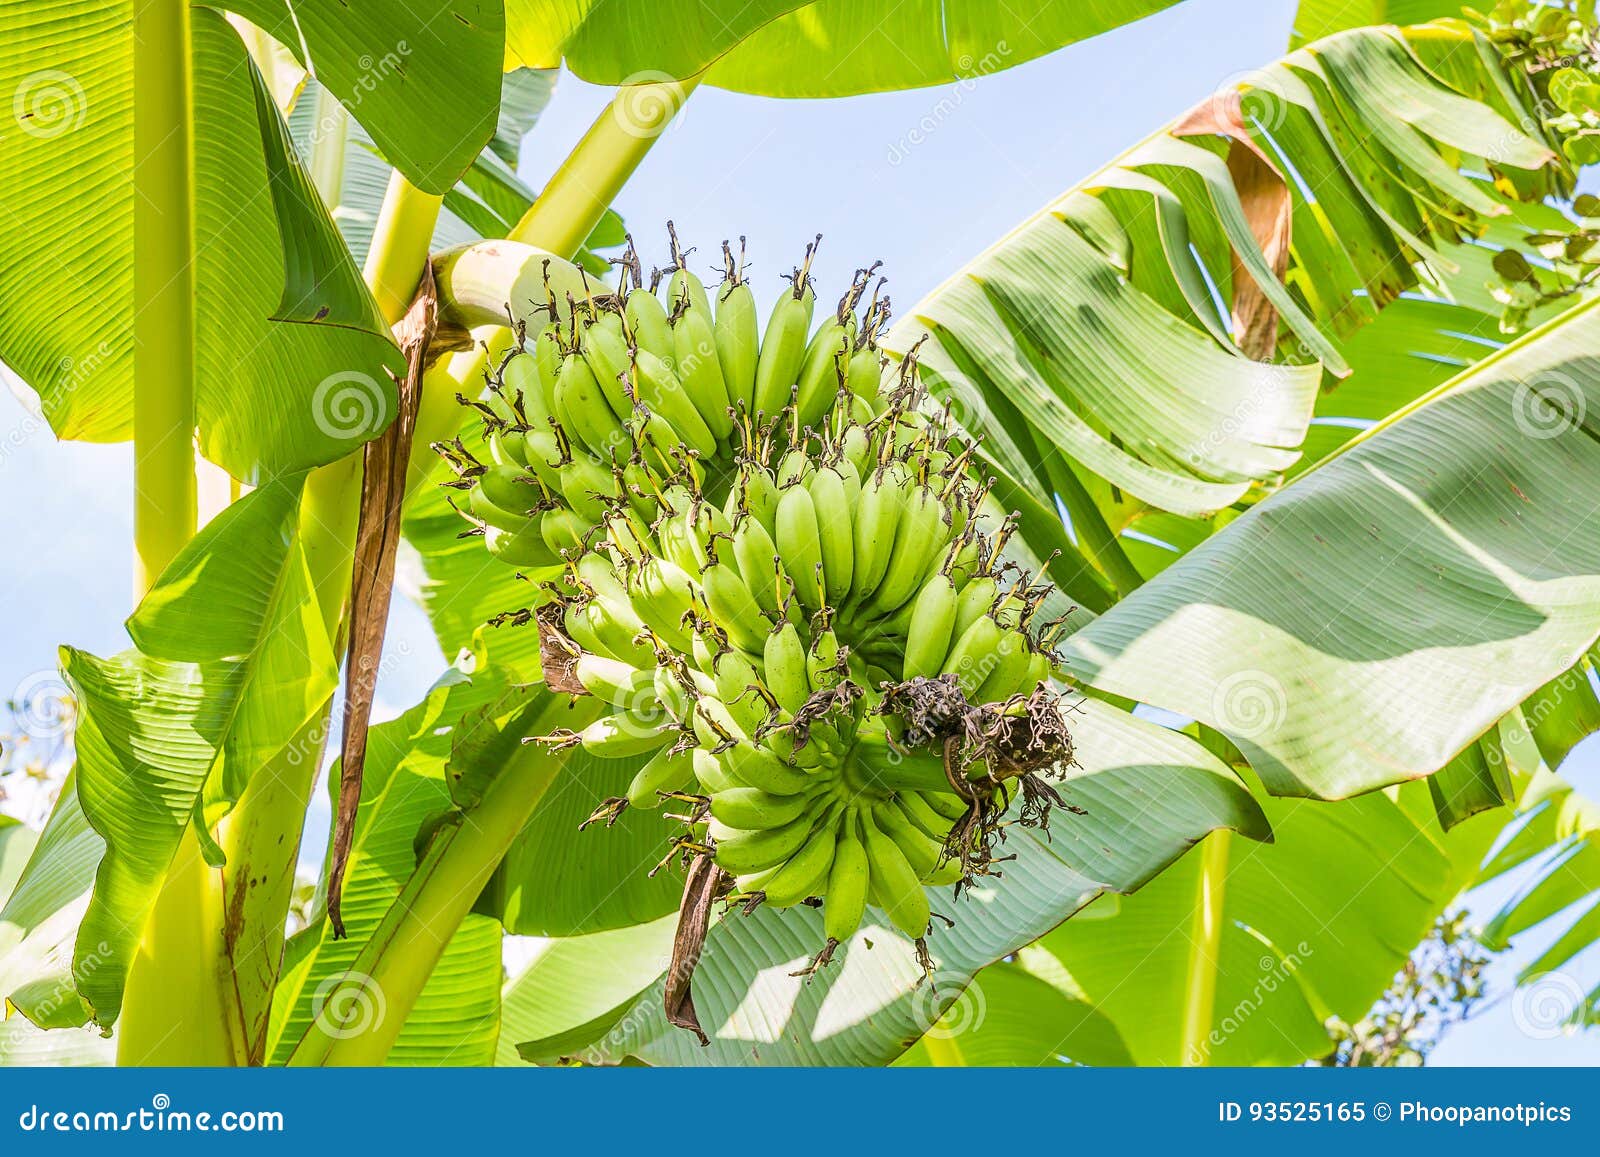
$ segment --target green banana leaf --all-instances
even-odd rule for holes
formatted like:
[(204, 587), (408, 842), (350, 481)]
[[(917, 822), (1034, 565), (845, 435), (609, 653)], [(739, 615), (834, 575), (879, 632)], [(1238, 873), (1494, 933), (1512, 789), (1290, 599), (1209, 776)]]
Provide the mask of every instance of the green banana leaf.
[[(384, 427), (393, 415), (393, 392), (385, 371), (399, 368), (398, 356), (354, 267), (283, 146), (282, 124), (232, 26), (208, 9), (193, 12), (195, 365), (196, 413), (202, 453), (238, 478), (253, 481), (340, 457)], [(0, 168), (0, 198), (8, 207), (12, 258), (0, 273), (0, 355), (38, 394), (45, 414), (58, 437), (98, 441), (126, 440), (132, 431), (133, 184), (128, 178), (133, 152), (131, 4), (72, 3), (19, 11), (0, 51), (0, 80), (30, 112), (25, 127), (8, 138), (7, 164)]]
[(675, 872), (649, 873), (667, 855), (670, 833), (657, 813), (628, 808), (611, 827), (579, 828), (607, 798), (623, 796), (644, 758), (600, 759), (577, 750), (571, 754), (531, 820), (497, 868), (480, 902), (481, 909), (497, 915), (512, 934), (567, 937), (647, 923), (677, 909), (683, 884)]
[[(1248, 844), (1215, 834), (1201, 852), (1185, 857), (1133, 896), (1104, 899), (1039, 941), (1047, 967), (1030, 951), (1021, 959), (1048, 977), (1051, 962), (1063, 968), (1075, 992), (1116, 1025), (1138, 1065), (1216, 1064), (1297, 1064), (1326, 1053), (1331, 1045), (1324, 1023), (1331, 1016), (1354, 1022), (1367, 1012), (1441, 911), (1472, 881), (1479, 861), (1500, 827), (1497, 818), (1485, 815), (1446, 836), (1433, 819), (1427, 797), (1412, 787), (1404, 804), (1380, 792), (1338, 803), (1272, 799), (1265, 805), (1276, 838), (1271, 845)], [(1115, 898), (1104, 918), (1091, 919), (1097, 907)], [(1221, 840), (1220, 861), (1207, 854)]]
[[(1543, 763), (1530, 776), (1519, 803), (1524, 814), (1482, 869), (1480, 883), (1520, 867), (1526, 879), (1487, 921), (1480, 937), (1488, 948), (1504, 949), (1530, 930), (1561, 929), (1545, 949), (1518, 972), (1517, 981), (1524, 988), (1512, 999), (1525, 1001), (1522, 1014), (1533, 1017), (1539, 1027), (1553, 1027), (1554, 1014), (1566, 1013), (1571, 1027), (1600, 1023), (1600, 984), (1585, 992), (1571, 963), (1600, 939), (1600, 806), (1577, 792)], [(1541, 728), (1534, 724), (1527, 734), (1536, 736)]]
[(1069, 802), (1086, 810), (1084, 816), (1056, 813), (1048, 833), (1012, 827), (1004, 872), (955, 904), (946, 889), (929, 892), (933, 909), (957, 921), (952, 929), (940, 925), (929, 941), (936, 974), (926, 981), (909, 944), (875, 910), (833, 964), (808, 983), (791, 975), (814, 955), (823, 942), (821, 915), (809, 907), (727, 915), (710, 931), (693, 979), (695, 1004), (711, 1043), (703, 1050), (691, 1034), (666, 1024), (659, 981), (620, 1016), (588, 1021), (592, 1040), (568, 1030), (557, 1041), (526, 1041), (523, 1056), (571, 1055), (593, 1063), (616, 1063), (631, 1057), (653, 1064), (885, 1064), (904, 1052), (960, 995), (975, 973), (1058, 924), (1104, 891), (1131, 891), (1147, 883), (1208, 831), (1226, 827), (1256, 839), (1269, 838), (1267, 824), (1254, 798), (1227, 768), (1185, 737), (1089, 699), (1074, 705), (1077, 765), (1062, 789)]
[[(891, 349), (916, 347), (928, 377), (976, 433), (1003, 479), (998, 496), (1057, 493), (1065, 503), (1081, 539), (1092, 539), (1095, 521), (1119, 528), (1143, 505), (1190, 518), (1205, 518), (1275, 482), (1299, 461), (1325, 370), (1339, 377), (1350, 369), (1336, 343), (1417, 282), (1416, 257), (1448, 263), (1444, 248), (1511, 209), (1492, 189), (1458, 171), (1470, 158), (1537, 194), (1565, 187), (1570, 177), (1525, 107), (1512, 118), (1440, 81), (1394, 29), (1362, 29), (1319, 42), (1257, 73), (1235, 94), (1219, 94), (1049, 204), (919, 302), (889, 335)], [(1497, 67), (1474, 55), (1480, 74)]]
[[(386, 994), (371, 977), (352, 976), (350, 971), (412, 870), (429, 826), (452, 810), (452, 796), (446, 773), (459, 722), (497, 704), (509, 694), (505, 680), (489, 670), (471, 675), (452, 667), (420, 703), (396, 719), (372, 728), (341, 905), (348, 937), (335, 940), (325, 915), (325, 894), (319, 892), (317, 919), (289, 941), (270, 1026), (268, 1054), (272, 1063), (284, 1063), (310, 1026), (322, 1015), (348, 1017), (353, 1031), (377, 1027), (389, 1015)], [(492, 1063), (499, 1029), (501, 928), (493, 918), (471, 914), (453, 935), (405, 1023), (388, 1061), (393, 1064), (475, 1065)], [(338, 764), (329, 775), (330, 791), (337, 791)], [(345, 980), (355, 980), (354, 988), (340, 988)]]
[(600, 1021), (609, 1030), (633, 1002), (668, 966), (678, 917), (674, 914), (624, 928), (541, 942), (534, 957), (504, 985), (501, 1000), (501, 1033), (495, 1064), (509, 1067), (525, 1063), (517, 1048), (517, 1042), (532, 1040), (548, 1041), (549, 1053), (534, 1060), (554, 1063), (562, 1054), (562, 1034), (574, 1033), (574, 1052), (605, 1031), (594, 1026)]
[(105, 842), (86, 819), (77, 795), (77, 772), (70, 773), (43, 832), (36, 841), (16, 883), (3, 889), (8, 898), (0, 909), (0, 1008), (15, 1008), (33, 1024), (45, 1029), (83, 1026), (90, 1014), (78, 994), (73, 976), (73, 955), (77, 931), (90, 898), (97, 866), (105, 853)]
[[(240, 795), (251, 772), (277, 755), (288, 738), (323, 709), (336, 681), (337, 663), (314, 601), (307, 566), (295, 535), (303, 475), (259, 487), (219, 515), (181, 552), (128, 622), (135, 648), (109, 660), (64, 647), (61, 664), (81, 703), (76, 773), (40, 843), (60, 853), (33, 857), (13, 899), (28, 898), (14, 915), (9, 903), (5, 922), (36, 934), (75, 904), (82, 888), (82, 870), (98, 841), (80, 828), (77, 810), (103, 844), (89, 901), (76, 934), (72, 976), (95, 1021), (109, 1027), (118, 1017), (126, 974), (143, 923), (191, 817), (201, 813), (214, 822)], [(52, 1009), (40, 1019), (53, 1022), (78, 1010), (62, 998), (53, 968), (28, 978), (21, 1004)]]
[(532, 67), (566, 65), (586, 80), (608, 85), (687, 77), (708, 68), (707, 83), (741, 92), (780, 97), (830, 97), (926, 86), (980, 76), (1025, 62), (1171, 6), (1177, 0), (1042, 0), (1023, 11), (973, 0), (955, 2), (823, 0), (807, 4), (789, 0), (693, 0), (664, 9), (645, 0), (563, 3), (552, 0), (508, 0), (506, 7), (508, 60)]
[[(46, 1032), (25, 1015), (9, 1015), (11, 1010), (0, 999), (0, 1066), (85, 1065), (106, 1065), (112, 1063), (114, 1048), (113, 1042), (94, 1029), (61, 1028)], [(7, 908), (15, 885), (38, 842), (39, 834), (10, 817), (0, 816), (0, 895)], [(0, 991), (6, 986), (12, 963), (13, 948), (7, 946), (9, 925), (6, 917), (0, 914)], [(69, 986), (66, 991), (75, 1004), (76, 998)]]
[(0, 814), (0, 898), (8, 899), (23, 869), (37, 842), (37, 834), (20, 821), (10, 816)]
[(1599, 303), (1590, 301), (1480, 363), (1437, 395), (1241, 517), (1065, 642), (1067, 670), (1095, 687), (1201, 720), (1230, 736), (1274, 793), (1340, 798), (1434, 772), (1500, 717), (1579, 660), (1600, 632), (1600, 559), (1585, 528), (1595, 516), (1582, 496), (1600, 482), (1591, 429), (1597, 364), (1591, 352)]
[(1126, 1067), (1134, 1062), (1115, 1025), (1089, 1003), (1061, 989), (1015, 963), (1001, 962), (984, 969), (908, 1051), (894, 1062), (895, 1067), (1029, 1067), (1068, 1064)]
[(359, 120), (384, 157), (418, 188), (437, 195), (447, 192), (494, 136), (501, 95), (500, 77), (505, 43), (504, 5), (497, 0), (459, 0), (417, 8), (401, 0), (370, 0), (357, 6), (335, 0), (226, 0), (225, 7), (259, 26), (293, 53)]
[(1454, 17), (1475, 6), (1456, 0), (1301, 0), (1294, 19), (1291, 47), (1296, 47), (1346, 29), (1379, 24), (1416, 25), (1443, 17)]

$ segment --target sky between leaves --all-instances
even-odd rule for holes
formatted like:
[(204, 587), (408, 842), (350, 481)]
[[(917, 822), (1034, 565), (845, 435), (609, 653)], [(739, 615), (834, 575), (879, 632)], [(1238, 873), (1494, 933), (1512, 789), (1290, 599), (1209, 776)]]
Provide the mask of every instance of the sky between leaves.
[[(1224, 84), (1283, 54), (1295, 0), (1189, 0), (1184, 4), (1084, 45), (974, 81), (941, 88), (830, 101), (784, 102), (701, 89), (646, 160), (616, 204), (637, 238), (646, 263), (666, 261), (665, 221), (672, 217), (685, 244), (699, 246), (691, 261), (710, 282), (724, 236), (748, 235), (755, 289), (764, 306), (815, 233), (825, 237), (814, 271), (821, 300), (837, 296), (856, 267), (882, 259), (891, 295), (903, 309), (1045, 202)], [(131, 447), (55, 443), (44, 424), (7, 391), (0, 391), (0, 502), (7, 529), (0, 556), (0, 699), (53, 662), (61, 642), (109, 655), (122, 648), (131, 587)], [(1531, 1039), (1518, 1030), (1507, 998), (1448, 1036), (1432, 1058), (1435, 1064), (1600, 1064), (1600, 1030), (1579, 1038)], [(374, 722), (393, 716), (420, 697), (445, 664), (420, 610), (400, 599), (393, 612)], [(551, 105), (523, 150), (521, 173), (537, 189), (609, 99), (609, 92), (563, 75)], [(1491, 992), (1505, 993), (1518, 966), (1535, 957), (1550, 938), (1536, 931), (1490, 969)], [(1600, 740), (1591, 740), (1564, 769), (1591, 795), (1600, 795)], [(317, 863), (325, 840), (326, 800), (319, 792), (302, 858)], [(1577, 965), (1585, 989), (1600, 981), (1600, 952)], [(1519, 881), (1502, 881), (1476, 907), (1491, 913)]]

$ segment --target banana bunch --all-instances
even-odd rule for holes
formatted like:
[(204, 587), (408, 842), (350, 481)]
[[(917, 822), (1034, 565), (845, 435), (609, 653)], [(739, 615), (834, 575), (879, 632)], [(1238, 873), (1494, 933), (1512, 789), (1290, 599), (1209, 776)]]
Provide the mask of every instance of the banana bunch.
[[(926, 884), (956, 883), (984, 870), (995, 824), (1022, 776), (1071, 758), (1063, 727), (1046, 726), (1044, 745), (1015, 742), (1058, 704), (1047, 691), (1053, 623), (1035, 622), (1048, 589), (1000, 558), (1011, 523), (986, 510), (987, 489), (970, 481), (970, 449), (908, 384), (863, 422), (839, 406), (813, 430), (784, 444), (763, 437), (732, 457), (726, 494), (716, 502), (689, 468), (657, 479), (645, 502), (622, 470), (593, 489), (597, 531), (567, 556), (564, 574), (551, 584), (545, 652), (565, 656), (548, 674), (551, 684), (600, 697), (613, 711), (582, 732), (552, 737), (602, 755), (642, 758), (625, 804), (648, 809), (665, 797), (696, 802), (684, 848), (710, 849), (744, 898), (780, 908), (821, 896), (827, 939), (819, 964), (856, 930), (870, 901), (907, 935), (920, 940), (930, 924)], [(973, 742), (977, 734), (1008, 736), (1004, 749)]]
[(968, 882), (987, 871), (1008, 803), (1022, 793), (1022, 822), (1042, 821), (1058, 797), (1037, 775), (1071, 761), (1070, 739), (1048, 682), (1055, 622), (1037, 622), (1048, 588), (1001, 558), (1012, 525), (975, 477), (972, 447), (923, 394), (912, 355), (887, 379), (876, 341), (888, 321), (888, 299), (864, 300), (877, 267), (860, 270), (832, 315), (815, 328), (810, 246), (761, 327), (741, 257), (724, 244), (725, 281), (710, 292), (691, 271), (673, 235), (673, 267), (646, 286), (631, 246), (615, 292), (548, 304), (550, 324), (506, 355), (479, 401), (484, 449), (442, 444), (472, 529), (501, 560), (537, 573), (543, 601), (494, 621), (538, 624), (550, 687), (600, 698), (610, 709), (584, 730), (544, 738), (640, 765), (626, 795), (602, 811), (657, 808), (668, 798), (688, 805), (673, 853), (712, 854), (745, 902), (785, 907), (821, 896), (827, 937), (817, 966), (857, 929), (870, 902), (919, 945), (931, 919), (926, 885)]
[(648, 507), (654, 479), (687, 471), (712, 494), (727, 490), (734, 461), (759, 440), (795, 438), (821, 425), (841, 403), (857, 420), (868, 420), (881, 409), (878, 337), (888, 322), (888, 301), (875, 295), (858, 311), (877, 267), (860, 270), (834, 312), (812, 330), (815, 294), (809, 271), (816, 245), (790, 275), (763, 328), (741, 256), (724, 243), (725, 280), (712, 292), (690, 269), (673, 233), (671, 270), (656, 270), (647, 289), (631, 244), (616, 291), (546, 306), (552, 322), (509, 352), (491, 377), (484, 400), (460, 399), (482, 416), (488, 462), (482, 461), (460, 441), (435, 446), (458, 474), (448, 485), (467, 494), (462, 512), (493, 555), (519, 568), (554, 568), (598, 522), (617, 482)]

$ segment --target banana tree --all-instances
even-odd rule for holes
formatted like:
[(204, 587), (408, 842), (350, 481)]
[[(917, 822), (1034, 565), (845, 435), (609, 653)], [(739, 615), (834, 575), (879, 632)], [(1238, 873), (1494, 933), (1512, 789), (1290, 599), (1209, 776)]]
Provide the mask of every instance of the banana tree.
[[(1206, 955), (1239, 959), (1237, 904), (1249, 902), (1256, 839), (1312, 847), (1342, 826), (1428, 842), (1393, 928), (1345, 975), (1331, 951), (1314, 960), (1318, 992), (1291, 1037), (1308, 1050), (1316, 1011), (1350, 1012), (1460, 886), (1487, 817), (1442, 827), (1512, 797), (1490, 728), (1581, 660), (1600, 624), (1569, 485), (1595, 466), (1583, 433), (1588, 308), (1559, 269), (1543, 327), (1499, 349), (1465, 339), (1434, 310), (1480, 240), (1508, 227), (1553, 233), (1573, 176), (1539, 90), (1469, 25), (1359, 30), (1316, 43), (1193, 111), (1025, 223), (913, 309), (889, 338), (982, 441), (1001, 503), (1021, 513), (1015, 556), (1045, 568), (1077, 604), (1058, 676), (1073, 686), (1071, 801), (1086, 814), (1011, 836), (1004, 876), (984, 881), (924, 962), (876, 914), (813, 982), (788, 975), (811, 954), (823, 918), (807, 907), (722, 919), (710, 928), (693, 980), (710, 1047), (669, 1024), (662, 956), (681, 885), (659, 873), (660, 828), (629, 814), (605, 834), (574, 829), (635, 776), (639, 761), (557, 753), (520, 741), (583, 725), (586, 706), (541, 686), (538, 637), (483, 628), (520, 599), (512, 574), (463, 538), (427, 444), (474, 434), (454, 395), (475, 395), (513, 320), (537, 332), (550, 281), (582, 297), (581, 247), (606, 244), (609, 201), (699, 82), (782, 96), (845, 95), (967, 76), (997, 37), (1013, 64), (1166, 5), (1048, 5), (1022, 28), (982, 7), (880, 14), (831, 4), (705, 5), (668, 25), (629, 6), (468, 5), (399, 39), (421, 16), (251, 2), (232, 10), (132, 4), (150, 36), (98, 38), (63, 68), (92, 96), (91, 144), (150, 181), (94, 257), (138, 309), (92, 388), (60, 381), (60, 350), (87, 332), (86, 285), (41, 255), (69, 247), (76, 219), (43, 210), (67, 171), (48, 135), (5, 174), (34, 257), (1, 285), (0, 353), (37, 388), (62, 436), (135, 439), (142, 503), (137, 535), (150, 585), (128, 625), (135, 649), (112, 660), (65, 652), (84, 717), (77, 770), (0, 916), (9, 1001), (46, 1034), (115, 1021), (124, 1062), (468, 1063), (575, 1056), (597, 1061), (878, 1063), (962, 1055), (946, 1031), (975, 975), (999, 1011), (1021, 1000), (1084, 1062), (1253, 1056), (1249, 1037), (1211, 1043), (1240, 977), (1199, 966)], [(389, 427), (407, 373), (422, 387), (403, 526), (440, 641), (462, 657), (413, 711), (366, 734), (347, 853), (325, 867), (320, 916), (284, 948), (283, 918), (341, 651), (365, 629), (348, 612), (363, 443)], [(1180, 975), (1195, 999), (1136, 1039), (1094, 971), (1093, 934), (1119, 897), (1146, 898), (1202, 933), (1152, 984)], [(563, 62), (590, 79), (627, 85), (538, 198), (507, 173), (503, 134), (525, 128), (526, 73)], [(386, 332), (411, 305), (431, 248), (463, 237), (495, 237), (432, 262), (444, 347), (470, 331), (478, 347), (406, 365)], [(194, 536), (192, 430), (204, 456), (254, 488)], [(559, 938), (502, 993), (502, 932)], [(1367, 370), (1446, 341), (1462, 376)], [(222, 375), (241, 316), (261, 319), (242, 388)], [(1188, 735), (1129, 712), (1140, 701), (1199, 720)], [(1264, 933), (1277, 960), (1296, 954), (1292, 921)], [(258, 186), (253, 217), (233, 209), (242, 168)], [(1346, 443), (1318, 432), (1343, 416), (1372, 427)], [(1361, 794), (1426, 776), (1435, 817), (1415, 792)], [(166, 67), (139, 86), (167, 99), (129, 100), (125, 78)], [(327, 913), (340, 872), (343, 932)], [(89, 3), (79, 22), (121, 15)], [(37, 67), (18, 49), (5, 73)]]

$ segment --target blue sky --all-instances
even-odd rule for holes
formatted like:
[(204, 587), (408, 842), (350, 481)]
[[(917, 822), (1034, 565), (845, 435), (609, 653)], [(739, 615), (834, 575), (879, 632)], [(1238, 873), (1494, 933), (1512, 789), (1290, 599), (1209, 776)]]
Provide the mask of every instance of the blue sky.
[[(1179, 7), (1090, 43), (959, 86), (839, 100), (789, 103), (701, 89), (638, 171), (615, 205), (639, 239), (646, 262), (666, 262), (665, 221), (670, 218), (708, 271), (723, 237), (748, 235), (758, 296), (766, 298), (817, 232), (825, 237), (814, 271), (824, 298), (858, 266), (882, 259), (893, 299), (904, 308), (1033, 210), (1215, 90), (1283, 54), (1295, 4), (1290, 0), (1188, 0)], [(61, 444), (6, 391), (0, 391), (0, 485), (9, 531), (0, 559), (0, 603), (7, 611), (0, 650), (0, 691), (6, 696), (33, 673), (52, 668), (58, 643), (109, 654), (127, 645), (121, 624), (130, 602), (131, 455), (128, 447)], [(1600, 1064), (1600, 1031), (1578, 1039), (1531, 1040), (1516, 1028), (1510, 1000), (1505, 1000), (1445, 1040), (1435, 1063)], [(608, 91), (563, 76), (551, 105), (524, 150), (522, 171), (534, 187), (541, 185), (610, 97)], [(444, 664), (419, 611), (398, 604), (389, 639), (391, 653), (407, 648), (380, 688), (380, 718), (416, 700)], [(1592, 794), (1600, 795), (1600, 747), (1585, 745), (1565, 769)], [(1554, 933), (1528, 937), (1493, 974), (1503, 991), (1516, 962), (1534, 957)], [(1592, 953), (1578, 979), (1588, 989), (1600, 981), (1600, 960)], [(308, 833), (308, 855), (317, 853), (324, 807)], [(1509, 881), (1481, 906), (1489, 912), (1515, 883)]]

